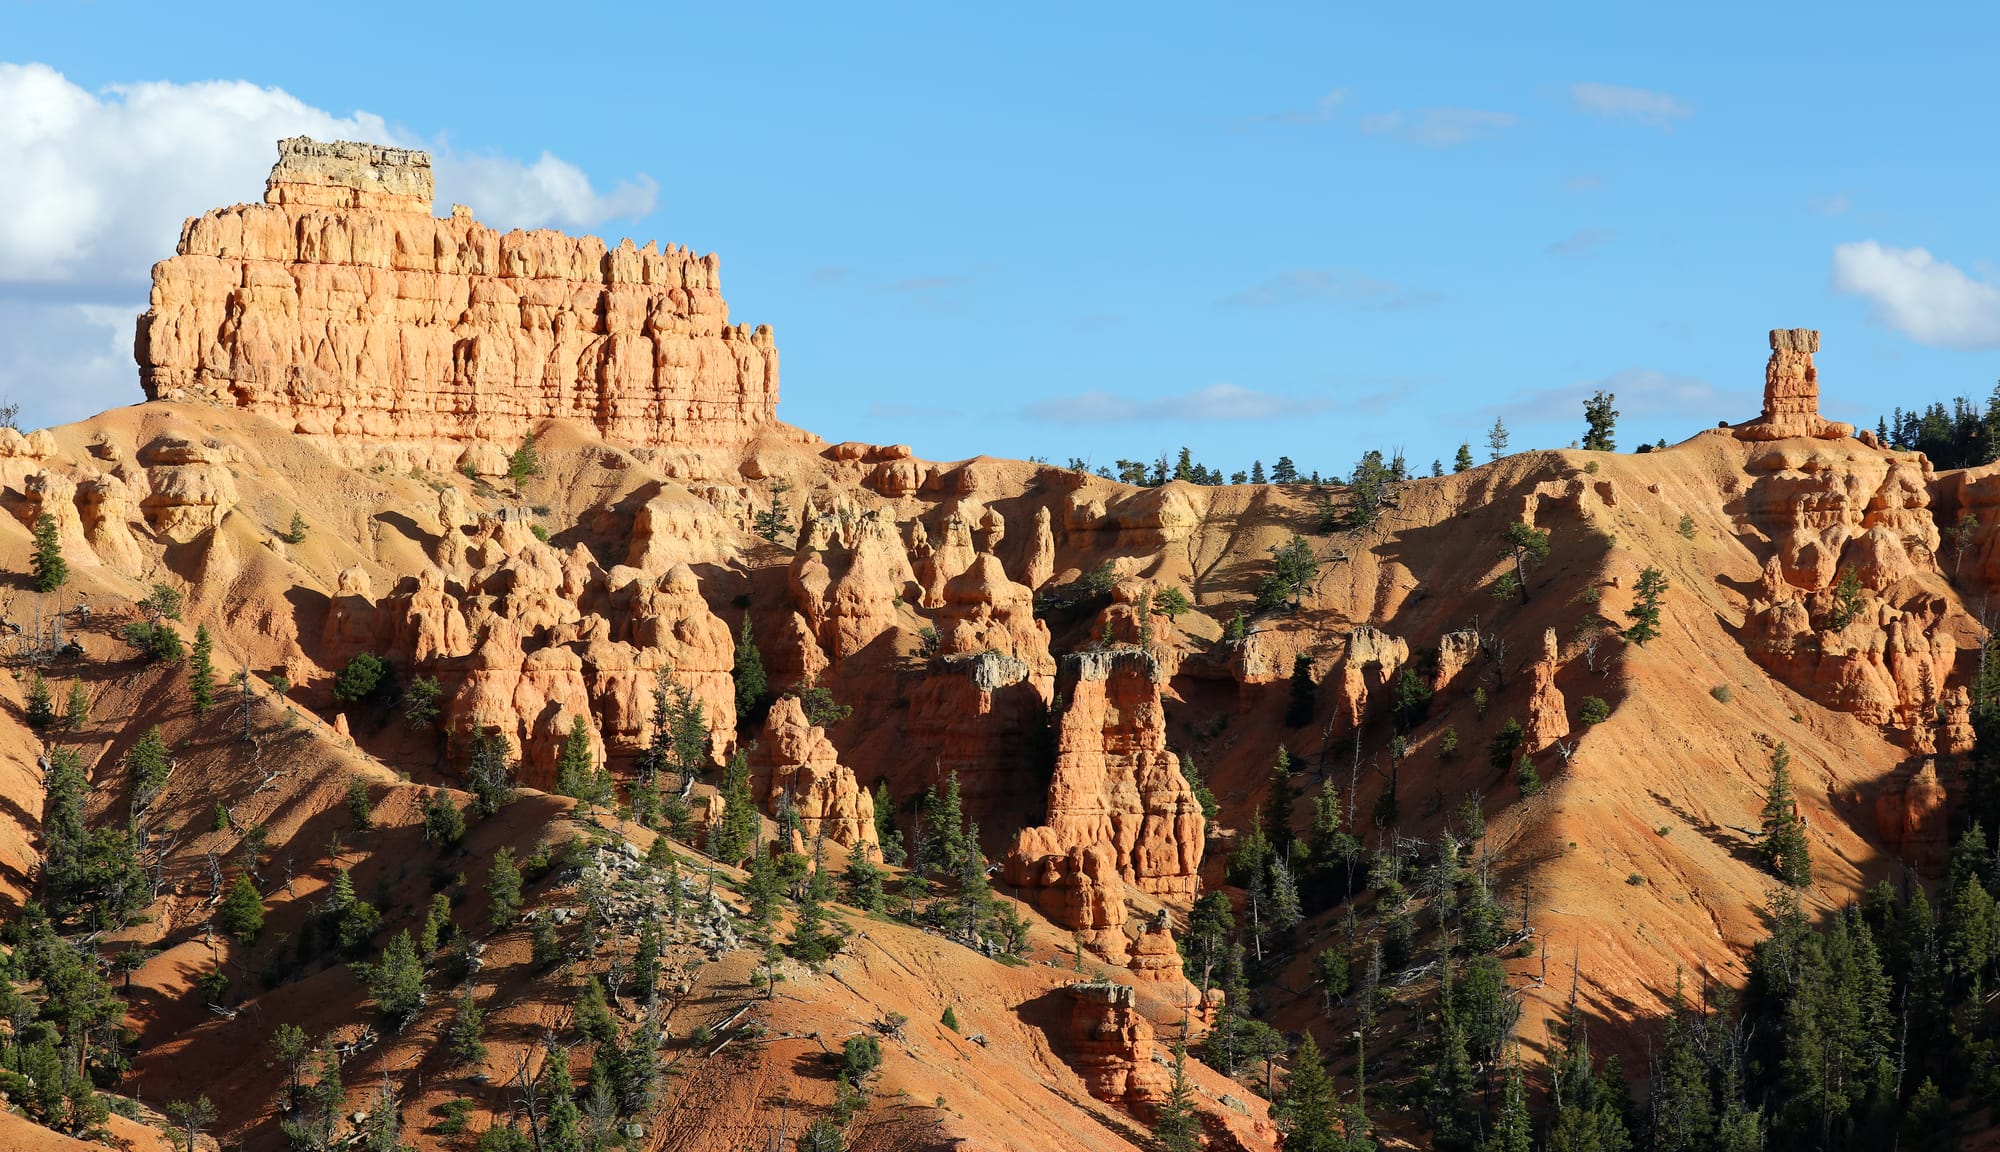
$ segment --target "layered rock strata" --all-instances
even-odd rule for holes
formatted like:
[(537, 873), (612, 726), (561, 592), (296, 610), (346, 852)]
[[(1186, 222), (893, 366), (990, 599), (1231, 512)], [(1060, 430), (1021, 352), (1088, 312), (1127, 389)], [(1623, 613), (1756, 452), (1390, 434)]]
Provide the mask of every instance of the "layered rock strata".
[(185, 224), (175, 256), (154, 266), (150, 307), (139, 320), (134, 351), (148, 398), (221, 403), (264, 414), (349, 461), (386, 458), (399, 467), (455, 468), (473, 444), (516, 446), (546, 418), (583, 421), (608, 440), (643, 445), (740, 445), (777, 426), (778, 357), (770, 328), (731, 324), (719, 287), (718, 260), (676, 246), (640, 248), (546, 230), (498, 232), (456, 206), (447, 219), (432, 216), (430, 159), (422, 152), (295, 138), (281, 142), (263, 203), (214, 210)]

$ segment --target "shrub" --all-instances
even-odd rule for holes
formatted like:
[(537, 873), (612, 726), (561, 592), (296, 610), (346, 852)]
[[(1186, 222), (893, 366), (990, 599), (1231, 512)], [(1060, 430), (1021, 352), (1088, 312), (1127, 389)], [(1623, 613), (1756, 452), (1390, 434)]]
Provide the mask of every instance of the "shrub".
[(959, 1031), (959, 1025), (953, 1006), (948, 1005), (941, 1018), (941, 1024), (955, 1032)]
[(1678, 529), (1679, 533), (1684, 539), (1693, 540), (1696, 534), (1696, 527), (1691, 515), (1683, 514), (1679, 522)]
[(1732, 690), (1726, 685), (1718, 685), (1711, 688), (1709, 693), (1717, 702), (1726, 704), (1732, 701), (1733, 695)]
[(1582, 702), (1579, 717), (1585, 725), (1595, 725), (1607, 719), (1612, 712), (1608, 703), (1601, 698), (1594, 696), (1586, 696)]
[(510, 455), (506, 475), (509, 480), (517, 484), (530, 477), (539, 474), (541, 465), (535, 436), (529, 435), (518, 449)]
[(1646, 882), (1645, 878), (1639, 873), (1633, 872), (1628, 875), (1625, 882), (1629, 885), (1634, 886), (1643, 886)]
[(295, 510), (288, 529), (282, 534), (282, 538), (287, 544), (296, 545), (303, 543), (307, 537), (308, 527), (301, 514)]

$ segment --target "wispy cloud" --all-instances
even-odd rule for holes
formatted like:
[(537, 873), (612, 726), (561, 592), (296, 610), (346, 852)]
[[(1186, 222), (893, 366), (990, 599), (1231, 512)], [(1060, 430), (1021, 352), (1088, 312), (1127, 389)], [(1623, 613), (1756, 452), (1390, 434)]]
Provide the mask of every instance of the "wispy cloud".
[(1649, 89), (1600, 83), (1586, 82), (1572, 84), (1569, 91), (1573, 104), (1582, 111), (1605, 118), (1629, 120), (1670, 131), (1675, 122), (1689, 117), (1694, 113), (1692, 108), (1671, 94)]
[(1419, 144), (1435, 147), (1451, 147), (1493, 135), (1517, 125), (1519, 117), (1503, 111), (1448, 107), (1435, 107), (1410, 111), (1394, 111), (1366, 116), (1360, 121), (1361, 131), (1371, 135), (1391, 135)]
[(1817, 215), (1834, 216), (1844, 214), (1852, 207), (1851, 197), (1844, 193), (1825, 196), (1813, 196), (1808, 201), (1808, 208)]
[(1577, 193), (1582, 193), (1596, 191), (1602, 188), (1605, 181), (1600, 177), (1594, 175), (1584, 174), (1567, 178), (1563, 182), (1564, 190)]
[(1248, 116), (1238, 122), (1242, 125), (1305, 125), (1329, 122), (1350, 95), (1346, 88), (1335, 88), (1324, 93), (1310, 106)]
[(1629, 420), (1661, 418), (1684, 419), (1699, 423), (1756, 409), (1759, 392), (1748, 388), (1720, 389), (1703, 378), (1635, 368), (1564, 386), (1526, 391), (1484, 408), (1484, 412), (1524, 424), (1573, 420), (1581, 427), (1583, 402), (1600, 390), (1614, 395), (1620, 416)]
[(1434, 303), (1442, 297), (1437, 293), (1414, 291), (1395, 283), (1350, 270), (1319, 268), (1299, 268), (1284, 271), (1263, 282), (1225, 298), (1222, 303), (1229, 307), (1266, 308), (1318, 303), (1327, 303), (1387, 309), (1400, 309)]
[(1868, 300), (1873, 319), (1923, 345), (1974, 350), (2000, 346), (2000, 288), (1935, 257), (1924, 248), (1897, 248), (1870, 241), (1839, 245), (1834, 252), (1832, 280), (1836, 290)]
[(1615, 231), (1603, 229), (1581, 229), (1562, 239), (1548, 245), (1545, 249), (1546, 253), (1553, 256), (1579, 256), (1588, 254), (1615, 237)]
[(1290, 418), (1324, 411), (1332, 406), (1326, 400), (1286, 396), (1254, 390), (1227, 383), (1219, 383), (1181, 394), (1154, 398), (1133, 397), (1101, 391), (1091, 391), (1039, 401), (1023, 407), (1022, 414), (1033, 421), (1068, 424), (1105, 424), (1151, 422), (1244, 422)]

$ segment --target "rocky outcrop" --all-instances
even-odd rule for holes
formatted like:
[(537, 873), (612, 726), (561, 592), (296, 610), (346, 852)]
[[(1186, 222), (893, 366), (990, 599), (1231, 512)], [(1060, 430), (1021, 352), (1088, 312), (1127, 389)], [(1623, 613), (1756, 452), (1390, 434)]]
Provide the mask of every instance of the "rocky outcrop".
[(892, 515), (885, 508), (858, 513), (848, 506), (820, 510), (809, 510), (799, 537), (799, 547), (789, 575), (795, 604), (832, 666), (859, 652), (898, 625), (898, 605), (918, 595), (916, 578)]
[(1947, 791), (1939, 779), (1936, 761), (1926, 761), (1914, 775), (1886, 787), (1876, 800), (1877, 831), (1901, 856), (1904, 861), (1924, 875), (1933, 878), (1941, 875), (1949, 851), (1950, 835)]
[(431, 216), (429, 161), (423, 152), (297, 139), (283, 141), (262, 203), (215, 210), (186, 222), (175, 256), (154, 267), (150, 306), (138, 323), (135, 352), (148, 398), (214, 402), (251, 409), (317, 441), (338, 457), (444, 470), (455, 467), (469, 444), (515, 446), (547, 418), (579, 420), (607, 439), (634, 444), (741, 445), (775, 424), (779, 361), (770, 328), (731, 324), (719, 289), (718, 260), (674, 246), (637, 248), (545, 231), (499, 233), (456, 208), (448, 219)]
[(1135, 647), (1064, 656), (1058, 690), (1066, 704), (1059, 724), (1055, 772), (1048, 790), (1048, 816), (1045, 827), (1022, 829), (1005, 864), (1011, 880), (1025, 886), (1039, 883), (1052, 873), (1046, 862), (1083, 848), (1107, 850), (1120, 879), (1144, 892), (1186, 905), (1197, 895), (1206, 828), (1201, 808), (1166, 741), (1161, 691), (1168, 674), (1156, 656)]
[(1050, 920), (1075, 932), (1078, 941), (1112, 964), (1124, 965), (1130, 957), (1130, 944), (1124, 928), (1128, 917), (1124, 885), (1112, 845), (1100, 843), (1061, 850), (1052, 828), (1040, 827), (1020, 831), (1002, 867), (1007, 883), (1029, 890), (1034, 904)]
[(873, 797), (858, 784), (852, 771), (839, 763), (836, 750), (821, 728), (809, 724), (798, 697), (785, 695), (772, 706), (753, 762), (767, 812), (772, 811), (780, 795), (786, 796), (800, 819), (801, 831), (808, 842), (820, 835), (847, 848), (878, 848)]
[(1900, 609), (1879, 598), (1864, 600), (1861, 611), (1837, 629), (1832, 593), (1808, 594), (1786, 582), (1775, 556), (1768, 564), (1746, 621), (1743, 641), (1753, 659), (1787, 683), (1826, 706), (1855, 715), (1867, 722), (1911, 729), (1929, 729), (1957, 657), (1957, 642), (1947, 621), (1948, 603), (1941, 597), (1918, 593)]
[(1542, 751), (1571, 733), (1563, 695), (1554, 682), (1560, 666), (1560, 646), (1556, 631), (1551, 627), (1543, 633), (1541, 657), (1529, 666), (1530, 686), (1527, 722), (1525, 726), (1525, 747), (1532, 752)]
[(1155, 1045), (1153, 1025), (1137, 1010), (1134, 988), (1113, 982), (1079, 982), (1068, 986), (1069, 1009), (1069, 1061), (1094, 1098), (1122, 1105), (1140, 1116), (1150, 1115), (1156, 1101), (1164, 1099), (1171, 1086), (1168, 1070), (1154, 1059)]
[(86, 542), (101, 562), (129, 578), (139, 578), (145, 567), (145, 557), (131, 527), (135, 515), (129, 489), (123, 480), (111, 475), (93, 475), (79, 481), (75, 499)]
[(1051, 515), (1047, 506), (1036, 509), (1034, 533), (1024, 565), (1022, 583), (1033, 589), (1039, 589), (1054, 577), (1056, 570), (1056, 550), (1051, 524)]
[(1809, 329), (1774, 329), (1769, 332), (1771, 355), (1767, 364), (1763, 411), (1760, 419), (1737, 427), (1734, 434), (1741, 439), (1763, 441), (1793, 438), (1844, 439), (1853, 435), (1853, 426), (1827, 420), (1819, 415), (1819, 390), (1813, 356), (1818, 350), (1820, 332)]
[(140, 507), (156, 533), (182, 543), (219, 525), (240, 498), (228, 464), (240, 461), (240, 452), (212, 441), (203, 443), (179, 437), (163, 436), (146, 445), (139, 453), (140, 464), (144, 465), (147, 488)]
[(1408, 642), (1369, 625), (1363, 625), (1349, 633), (1345, 654), (1339, 668), (1337, 684), (1337, 714), (1348, 732), (1361, 727), (1372, 693), (1384, 692), (1410, 656)]

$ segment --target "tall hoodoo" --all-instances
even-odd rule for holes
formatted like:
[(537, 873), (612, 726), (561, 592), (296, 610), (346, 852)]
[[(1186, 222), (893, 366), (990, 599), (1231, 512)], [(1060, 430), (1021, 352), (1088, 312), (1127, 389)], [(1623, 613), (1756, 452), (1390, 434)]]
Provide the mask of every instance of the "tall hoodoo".
[(769, 328), (732, 325), (719, 288), (718, 259), (675, 246), (639, 248), (545, 230), (501, 232), (477, 223), (461, 205), (447, 218), (433, 217), (431, 159), (421, 151), (296, 138), (282, 141), (262, 204), (214, 210), (184, 225), (177, 255), (154, 266), (150, 308), (139, 320), (134, 351), (148, 398), (229, 404), (269, 416), (351, 462), (387, 457), (392, 464), (451, 469), (472, 444), (514, 446), (548, 418), (577, 419), (616, 443), (700, 448), (741, 446), (776, 424), (778, 354)]
[(1767, 363), (1762, 417), (1734, 430), (1737, 437), (1748, 440), (1778, 440), (1799, 437), (1838, 440), (1853, 435), (1853, 426), (1824, 419), (1819, 413), (1819, 390), (1813, 357), (1820, 347), (1818, 329), (1772, 329), (1769, 334), (1771, 355)]

